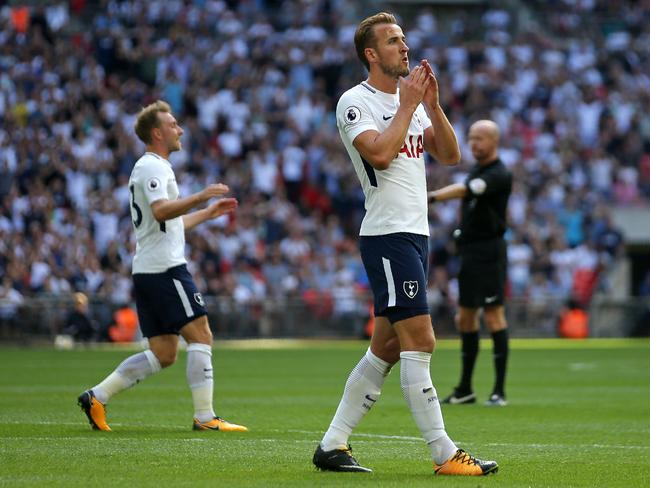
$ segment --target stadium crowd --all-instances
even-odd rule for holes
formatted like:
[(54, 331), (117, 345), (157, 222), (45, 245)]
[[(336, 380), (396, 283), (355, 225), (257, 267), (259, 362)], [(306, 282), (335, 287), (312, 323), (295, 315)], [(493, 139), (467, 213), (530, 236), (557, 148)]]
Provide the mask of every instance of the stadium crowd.
[[(331, 1), (107, 0), (96, 2), (73, 1), (38, 8), (0, 7), (0, 296), (19, 302), (21, 296), (82, 292), (121, 304), (131, 301), (130, 259), (134, 248), (127, 182), (132, 165), (144, 150), (132, 131), (135, 113), (158, 97), (169, 102), (185, 131), (183, 150), (172, 157), (182, 195), (215, 181), (227, 183), (241, 204), (235, 216), (201, 227), (188, 236), (191, 254), (190, 268), (204, 294), (230, 296), (243, 305), (279, 297), (330, 296), (335, 313), (348, 313), (368, 287), (357, 250), (356, 236), (363, 211), (361, 190), (337, 133), (334, 110), (339, 94), (365, 77), (355, 58), (352, 39), (356, 23), (366, 13), (359, 2)], [(650, 10), (643, 2), (625, 2), (608, 29), (585, 28), (586, 19), (596, 19), (607, 1), (557, 1), (547, 24), (534, 29), (516, 29), (511, 14), (497, 8), (485, 10), (478, 33), (470, 30), (465, 16), (442, 26), (432, 10), (422, 9), (405, 28), (411, 59), (429, 58), (439, 79), (441, 100), (457, 132), (464, 156), (461, 166), (450, 169), (431, 161), (428, 168), (431, 189), (461, 180), (473, 163), (465, 141), (468, 125), (479, 117), (495, 119), (502, 131), (501, 158), (513, 173), (515, 183), (509, 208), (509, 295), (540, 303), (548, 297), (589, 299), (597, 273), (620, 255), (622, 237), (609, 217), (609, 205), (647, 202), (650, 195)], [(451, 235), (458, 220), (458, 201), (431, 205), (432, 301), (454, 303), (456, 263)]]

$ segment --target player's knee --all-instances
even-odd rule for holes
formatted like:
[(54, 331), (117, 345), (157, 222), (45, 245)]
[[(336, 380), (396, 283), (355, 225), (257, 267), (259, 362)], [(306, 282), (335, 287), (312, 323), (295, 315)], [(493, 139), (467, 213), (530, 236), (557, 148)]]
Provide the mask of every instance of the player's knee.
[(194, 335), (194, 339), (190, 342), (195, 342), (212, 346), (213, 344), (213, 336), (209, 327), (207, 327)]
[(436, 338), (432, 330), (430, 334), (423, 334), (416, 339), (410, 349), (423, 352), (433, 353), (436, 343)]
[(501, 310), (495, 309), (488, 310), (487, 308), (484, 312), (484, 319), (486, 327), (492, 332), (497, 332), (506, 328), (507, 328), (507, 324), (504, 313)]
[(425, 345), (427, 349), (427, 352), (433, 353), (435, 349), (436, 344), (436, 340), (434, 334), (431, 334), (427, 339)]
[(168, 367), (172, 365), (176, 362), (177, 356), (176, 350), (165, 350), (163, 351), (158, 351), (155, 353), (162, 368)]
[(213, 336), (208, 322), (207, 317), (203, 316), (181, 329), (181, 334), (187, 343), (200, 343), (212, 346), (213, 342)]
[(398, 362), (400, 358), (400, 352), (401, 352), (399, 339), (397, 337), (393, 337), (384, 343), (379, 346), (376, 346), (376, 350), (375, 354), (381, 359), (392, 365)]
[(473, 332), (479, 330), (478, 310), (465, 310), (461, 310), (455, 317), (455, 321), (457, 329), (461, 332)]

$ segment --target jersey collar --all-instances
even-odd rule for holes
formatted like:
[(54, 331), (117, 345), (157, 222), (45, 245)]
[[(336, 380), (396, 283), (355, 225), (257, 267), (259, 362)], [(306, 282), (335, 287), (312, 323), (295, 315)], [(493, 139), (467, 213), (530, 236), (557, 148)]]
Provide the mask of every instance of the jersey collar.
[(165, 162), (171, 166), (171, 165), (170, 161), (155, 153), (150, 151), (146, 151), (145, 154), (151, 155)]

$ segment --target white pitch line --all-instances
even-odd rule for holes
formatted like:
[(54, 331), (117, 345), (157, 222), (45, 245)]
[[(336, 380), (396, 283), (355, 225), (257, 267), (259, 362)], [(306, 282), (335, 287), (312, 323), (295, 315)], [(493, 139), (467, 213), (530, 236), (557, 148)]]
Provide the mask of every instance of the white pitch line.
[[(248, 439), (227, 437), (228, 443), (257, 443), (261, 442), (274, 443), (301, 443), (312, 444), (318, 442), (318, 440), (303, 440), (305, 439), (296, 440), (292, 439), (282, 440), (275, 438), (258, 438)], [(13, 436), (11, 437), (0, 437), (0, 439), (6, 440), (17, 441), (27, 440), (32, 441), (73, 441), (77, 442), (85, 439), (77, 437), (34, 437), (30, 436), (20, 437)], [(125, 442), (160, 441), (163, 439), (157, 438), (110, 438), (109, 434), (98, 438), (95, 440), (109, 441), (113, 443), (118, 442)], [(178, 442), (183, 443), (198, 443), (209, 442), (213, 443), (216, 439), (227, 440), (222, 434), (213, 436), (207, 436), (203, 438), (181, 439), (174, 439), (174, 443)], [(205, 435), (200, 433), (196, 435)]]
[[(488, 443), (484, 445), (492, 447), (550, 449), (590, 448), (601, 449), (644, 450), (650, 450), (650, 446), (638, 445), (604, 444), (576, 444), (554, 443), (545, 444), (535, 443)], [(283, 442), (317, 442), (323, 436), (323, 431), (316, 431), (293, 429), (262, 429), (268, 432), (303, 434), (318, 436), (311, 439), (280, 439), (274, 438), (228, 439), (237, 442), (268, 442), (272, 443)], [(397, 441), (411, 443), (422, 443), (423, 441), (420, 437), (363, 433), (354, 433), (354, 438), (376, 439), (382, 441)], [(80, 425), (80, 423), (43, 421), (37, 422), (0, 422), (0, 425), (64, 425), (68, 426)], [(79, 440), (79, 437), (32, 437), (28, 436), (22, 437), (6, 437), (0, 436), (0, 439), (15, 440)], [(211, 442), (211, 439), (197, 439), (178, 439), (174, 441), (189, 442)], [(137, 424), (137, 428), (160, 428), (160, 425), (153, 425)], [(141, 438), (135, 439), (113, 438), (112, 441), (127, 441), (147, 440)], [(114, 426), (129, 427), (134, 424), (110, 423)], [(470, 444), (462, 442), (454, 441), (459, 445)], [(358, 442), (368, 442), (359, 440)]]
[[(587, 449), (591, 448), (602, 449), (645, 450), (649, 450), (650, 446), (626, 445), (592, 444), (581, 444), (577, 445), (561, 444), (488, 443), (486, 446), (494, 447), (547, 449), (554, 449), (559, 450), (571, 448), (576, 448)], [(312, 444), (318, 442), (318, 439), (289, 439), (267, 438), (255, 438), (249, 439), (228, 437), (228, 442), (233, 443), (270, 443), (274, 444), (299, 443)], [(76, 441), (83, 440), (78, 437), (41, 437), (27, 436), (23, 437), (15, 436), (9, 437), (0, 437), (0, 439), (12, 441), (59, 441), (63, 440), (68, 441)], [(103, 435), (94, 440), (104, 440), (112, 442), (125, 442), (160, 441), (160, 438), (111, 438), (109, 436)], [(207, 442), (214, 442), (215, 439), (225, 440), (225, 437), (219, 436), (210, 436), (210, 437), (186, 439), (174, 439), (174, 442), (196, 443)], [(375, 437), (379, 439), (378, 442), (385, 442), (397, 440), (403, 440), (414, 444), (413, 438), (393, 439), (400, 436), (382, 436), (370, 434), (366, 434), (362, 437)], [(372, 441), (362, 440), (356, 442), (365, 444)], [(423, 441), (416, 438), (418, 443)], [(455, 442), (461, 445), (466, 443)]]
[[(370, 434), (362, 433), (355, 433), (354, 436), (357, 437), (363, 437), (384, 439), (399, 440), (414, 441), (423, 442), (423, 439), (420, 437), (404, 436), (392, 435)], [(321, 431), (312, 431), (292, 429), (281, 430), (278, 429), (270, 431), (274, 432), (286, 432), (297, 433), (322, 436), (325, 433)]]
[(520, 444), (516, 443), (488, 443), (484, 445), (495, 447), (523, 448), (546, 449), (560, 449), (583, 448), (612, 449), (627, 449), (650, 450), (650, 446), (634, 445), (622, 445), (600, 444), (543, 444), (533, 443), (529, 444), (523, 443)]

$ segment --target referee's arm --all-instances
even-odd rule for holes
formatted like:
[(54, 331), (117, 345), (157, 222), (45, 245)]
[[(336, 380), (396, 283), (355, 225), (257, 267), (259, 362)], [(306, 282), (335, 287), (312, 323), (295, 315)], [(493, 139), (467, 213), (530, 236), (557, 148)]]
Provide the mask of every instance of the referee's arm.
[(440, 189), (428, 192), (428, 200), (430, 204), (437, 201), (444, 201), (452, 199), (460, 198), (464, 198), (468, 191), (465, 183), (454, 183), (456, 184), (449, 185)]

